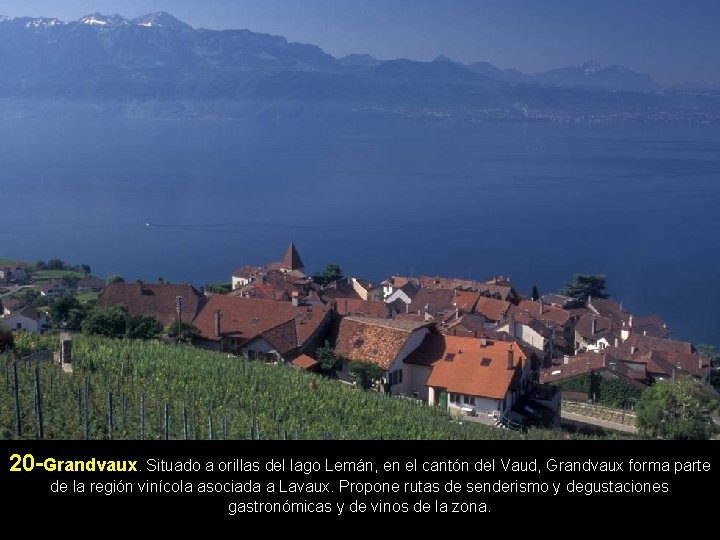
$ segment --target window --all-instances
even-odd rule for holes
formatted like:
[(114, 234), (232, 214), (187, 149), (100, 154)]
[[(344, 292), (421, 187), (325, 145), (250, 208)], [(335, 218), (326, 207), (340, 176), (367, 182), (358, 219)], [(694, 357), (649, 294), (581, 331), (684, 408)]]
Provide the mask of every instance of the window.
[(16, 328), (17, 330), (21, 330), (22, 328), (22, 323), (18, 322), (17, 324), (16, 322)]
[(398, 370), (391, 372), (389, 375), (389, 382), (391, 386), (394, 385), (403, 383), (402, 382), (402, 370)]
[(464, 395), (464, 403), (468, 405), (475, 405), (475, 398), (474, 396)]
[(460, 394), (450, 393), (450, 402), (453, 403), (459, 404), (460, 402)]

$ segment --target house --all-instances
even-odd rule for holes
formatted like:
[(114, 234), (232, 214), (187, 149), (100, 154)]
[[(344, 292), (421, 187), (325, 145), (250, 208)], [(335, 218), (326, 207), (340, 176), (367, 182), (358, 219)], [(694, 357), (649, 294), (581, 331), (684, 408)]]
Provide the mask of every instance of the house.
[(69, 291), (67, 287), (61, 283), (53, 280), (49, 280), (47, 284), (41, 289), (41, 295), (49, 297), (60, 297), (68, 295)]
[(588, 313), (582, 316), (577, 322), (575, 326), (575, 350), (580, 352), (593, 351), (602, 351), (608, 347), (616, 345), (617, 333), (614, 329), (612, 321), (610, 318)]
[(197, 344), (210, 349), (237, 354), (246, 355), (252, 359), (276, 361), (288, 361), (303, 353), (311, 353), (324, 342), (324, 338), (333, 316), (332, 308), (324, 306), (295, 306), (291, 303), (257, 298), (247, 298), (225, 295), (212, 295), (203, 306), (193, 322), (199, 333)]
[(423, 344), (405, 361), (409, 365), (424, 366), (430, 370), (426, 382), (428, 404), (446, 407), (452, 412), (474, 416), (478, 414), (504, 416), (525, 393), (532, 379), (532, 369), (522, 350), (513, 342), (452, 336), (434, 333), (428, 336)]
[(451, 289), (441, 289), (421, 288), (417, 293), (408, 307), (409, 313), (417, 313), (430, 319), (444, 312), (455, 311), (453, 304), (455, 297), (455, 291)]
[(592, 396), (593, 389), (592, 383), (588, 376), (593, 375), (607, 381), (616, 381), (622, 385), (626, 385), (641, 391), (645, 390), (650, 383), (649, 374), (644, 363), (640, 362), (626, 362), (608, 350), (601, 352), (585, 352), (572, 357), (566, 357), (563, 364), (553, 366), (540, 372), (539, 381), (544, 384), (558, 384), (567, 381), (588, 379), (586, 389), (568, 394), (580, 400), (597, 399), (601, 396)]
[(571, 297), (559, 294), (552, 293), (548, 293), (540, 296), (539, 300), (543, 302), (544, 304), (565, 309), (566, 308), (573, 308), (578, 306), (579, 301)]
[(337, 314), (342, 316), (351, 315), (368, 316), (382, 318), (390, 318), (391, 311), (391, 307), (383, 301), (368, 301), (351, 298), (336, 298), (330, 302), (334, 307)]
[(31, 306), (27, 305), (23, 305), (18, 308), (11, 311), (11, 312), (0, 317), (0, 327), (10, 330), (22, 330), (33, 333), (39, 333), (45, 330), (47, 326), (47, 315), (39, 312)]
[(233, 290), (234, 290), (247, 285), (252, 282), (255, 278), (266, 270), (264, 267), (248, 266), (243, 266), (233, 271), (231, 278), (231, 285)]
[(488, 322), (486, 318), (479, 314), (465, 314), (445, 325), (441, 326), (440, 329), (443, 333), (450, 335), (481, 338), (482, 337), (498, 339), (500, 334), (492, 329), (495, 325)]
[(375, 363), (385, 371), (384, 381), (389, 393), (408, 395), (417, 387), (412, 378), (405, 374), (404, 360), (421, 344), (430, 331), (432, 324), (424, 321), (399, 320), (370, 317), (347, 316), (341, 319), (335, 343), (335, 351), (343, 360), (339, 376), (345, 379), (348, 372), (349, 363), (353, 361), (365, 361)]
[(505, 320), (511, 306), (510, 302), (484, 296), (479, 298), (475, 306), (475, 313), (482, 315), (485, 319), (488, 326), (489, 327), (499, 324)]
[(356, 289), (352, 278), (348, 277), (344, 277), (331, 282), (325, 286), (320, 290), (320, 294), (323, 299), (328, 302), (334, 299), (343, 298), (362, 300)]
[(639, 334), (632, 334), (618, 347), (613, 349), (613, 353), (627, 362), (633, 361), (646, 363), (648, 372), (654, 379), (663, 379), (672, 378), (680, 373), (686, 373), (698, 378), (705, 379), (709, 376), (711, 368), (710, 358), (699, 353), (691, 343), (672, 340)]
[(152, 284), (137, 282), (135, 283), (116, 283), (108, 284), (99, 296), (96, 306), (102, 309), (118, 306), (125, 307), (130, 315), (141, 315), (154, 317), (164, 326), (177, 322), (178, 312), (178, 298), (181, 298), (181, 320), (190, 323), (197, 314), (203, 298), (202, 294), (190, 284)]
[(76, 288), (77, 292), (101, 292), (105, 285), (105, 281), (95, 278), (89, 277), (91, 278), (84, 278), (79, 281)]
[(391, 286), (383, 286), (384, 301), (397, 313), (409, 313), (409, 306), (419, 290), (417, 286), (411, 282), (407, 282), (400, 287), (395, 288)]
[(512, 286), (509, 277), (497, 276), (492, 279), (485, 282), (471, 279), (453, 278), (449, 278), (437, 276), (421, 276), (416, 278), (412, 278), (404, 276), (392, 276), (391, 278), (382, 283), (384, 287), (400, 287), (409, 282), (413, 283), (421, 288), (453, 290), (461, 290), (478, 292), (483, 296), (514, 302), (519, 300), (519, 296)]
[(29, 276), (27, 271), (24, 267), (16, 265), (4, 265), (0, 267), (0, 283), (21, 283), (26, 282)]

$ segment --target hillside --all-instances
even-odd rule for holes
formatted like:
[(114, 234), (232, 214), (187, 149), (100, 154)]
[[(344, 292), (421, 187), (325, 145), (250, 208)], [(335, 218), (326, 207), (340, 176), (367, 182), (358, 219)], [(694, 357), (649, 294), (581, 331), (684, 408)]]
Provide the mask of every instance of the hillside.
[[(167, 405), (169, 439), (184, 439), (184, 417), (186, 417), (188, 439), (208, 439), (212, 428), (214, 439), (443, 439), (560, 438), (561, 432), (538, 431), (522, 434), (469, 423), (452, 422), (445, 413), (401, 399), (363, 391), (286, 366), (251, 362), (189, 347), (75, 336), (73, 345), (74, 373), (62, 373), (56, 364), (46, 361), (20, 361), (18, 366), (22, 427), (22, 438), (35, 438), (37, 425), (34, 404), (34, 367), (39, 366), (44, 433), (45, 439), (84, 439), (86, 428), (90, 439), (109, 439), (109, 403), (112, 402), (112, 439), (141, 439), (141, 403), (144, 399), (144, 439), (164, 439), (165, 409)], [(0, 389), (0, 439), (16, 438), (12, 360), (10, 354), (0, 355), (3, 373)], [(23, 354), (43, 345), (56, 343), (57, 337), (26, 336), (19, 338)]]

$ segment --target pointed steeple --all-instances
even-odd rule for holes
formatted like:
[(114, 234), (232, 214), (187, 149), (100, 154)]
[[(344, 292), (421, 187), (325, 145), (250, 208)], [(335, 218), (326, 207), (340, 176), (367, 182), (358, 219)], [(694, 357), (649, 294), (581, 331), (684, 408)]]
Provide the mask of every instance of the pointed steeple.
[(304, 271), (304, 265), (293, 242), (291, 242), (288, 247), (283, 259), (281, 268), (286, 271), (290, 271), (295, 270)]

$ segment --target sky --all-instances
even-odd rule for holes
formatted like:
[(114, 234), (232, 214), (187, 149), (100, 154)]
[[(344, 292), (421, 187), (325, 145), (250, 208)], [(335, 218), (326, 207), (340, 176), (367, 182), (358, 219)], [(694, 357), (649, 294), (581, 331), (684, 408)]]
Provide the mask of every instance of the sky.
[(11, 16), (49, 16), (70, 22), (95, 11), (105, 14), (118, 13), (129, 18), (156, 11), (166, 11), (193, 26), (214, 29), (242, 28), (284, 36), (291, 41), (315, 44), (336, 57), (352, 53), (367, 53), (381, 59), (404, 58), (428, 61), (441, 54), (462, 62), (487, 61), (499, 67), (534, 73), (593, 60), (603, 65), (620, 64), (642, 73), (649, 73), (661, 84), (670, 85), (686, 81), (701, 81), (720, 85), (720, 1), (708, 0), (201, 0), (0, 0), (0, 14)]

